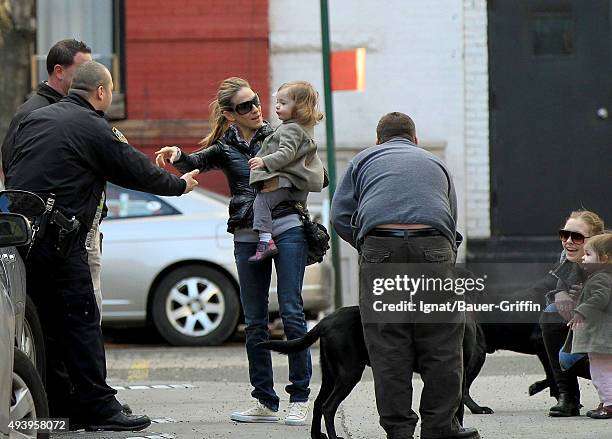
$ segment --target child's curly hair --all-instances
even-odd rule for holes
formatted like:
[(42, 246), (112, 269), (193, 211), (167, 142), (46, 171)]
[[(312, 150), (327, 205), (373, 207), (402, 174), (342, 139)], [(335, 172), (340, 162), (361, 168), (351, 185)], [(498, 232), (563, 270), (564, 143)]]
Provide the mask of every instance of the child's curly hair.
[(319, 93), (313, 88), (311, 84), (305, 81), (292, 81), (284, 83), (279, 87), (278, 92), (284, 90), (295, 103), (292, 116), (299, 124), (306, 126), (312, 126), (319, 122), (324, 118), (324, 114), (318, 110)]
[(607, 231), (602, 234), (591, 237), (584, 248), (589, 248), (593, 250), (598, 256), (599, 261), (605, 263), (612, 264), (612, 232)]

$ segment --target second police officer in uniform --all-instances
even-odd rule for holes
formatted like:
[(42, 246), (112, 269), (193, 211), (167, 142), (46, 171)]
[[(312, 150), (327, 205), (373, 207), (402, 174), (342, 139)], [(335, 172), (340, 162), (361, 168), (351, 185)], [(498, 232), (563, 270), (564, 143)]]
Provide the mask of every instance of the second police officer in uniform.
[[(56, 104), (35, 111), (23, 120), (14, 141), (14, 153), (6, 180), (6, 188), (32, 191), (43, 196), (54, 193), (54, 205), (45, 215), (26, 261), (28, 290), (37, 305), (48, 344), (45, 348), (48, 356), (59, 356), (65, 362), (76, 392), (75, 406), (71, 408), (71, 422), (90, 430), (142, 430), (150, 425), (149, 417), (126, 415), (115, 397), (116, 391), (106, 384), (106, 361), (102, 334), (99, 324), (100, 316), (95, 301), (85, 245), (87, 228), (92, 224), (101, 195), (107, 181), (129, 188), (158, 194), (179, 196), (192, 190), (197, 184), (194, 171), (179, 178), (153, 165), (146, 156), (131, 146), (119, 131), (110, 128), (103, 115), (112, 102), (113, 81), (108, 71), (102, 64), (93, 61), (82, 64), (76, 71), (69, 95)], [(49, 401), (62, 400), (62, 395), (49, 395)], [(48, 389), (60, 391), (49, 382)]]

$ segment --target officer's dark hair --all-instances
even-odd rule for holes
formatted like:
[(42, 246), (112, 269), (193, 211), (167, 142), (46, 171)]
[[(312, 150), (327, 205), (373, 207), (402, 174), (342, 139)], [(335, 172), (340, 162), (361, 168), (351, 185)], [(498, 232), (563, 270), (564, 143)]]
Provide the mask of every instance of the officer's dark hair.
[(46, 61), (46, 66), (48, 74), (52, 74), (55, 65), (60, 65), (64, 67), (70, 67), (74, 62), (74, 56), (78, 53), (84, 53), (91, 54), (91, 48), (87, 46), (84, 42), (73, 39), (65, 39), (58, 42), (52, 46), (48, 53)]
[(397, 137), (406, 138), (412, 142), (416, 142), (416, 131), (414, 121), (407, 115), (400, 112), (392, 112), (383, 116), (379, 121), (376, 130), (377, 138), (379, 144), (386, 142), (392, 138)]
[(108, 87), (110, 73), (104, 65), (95, 61), (89, 61), (80, 65), (75, 72), (69, 93), (76, 91), (80, 94), (84, 93), (90, 95), (101, 85)]

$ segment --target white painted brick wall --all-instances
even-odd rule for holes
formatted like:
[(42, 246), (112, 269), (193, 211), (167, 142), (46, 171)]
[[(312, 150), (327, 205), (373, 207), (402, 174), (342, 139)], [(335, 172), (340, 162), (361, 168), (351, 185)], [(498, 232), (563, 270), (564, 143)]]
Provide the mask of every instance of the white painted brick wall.
[[(486, 21), (486, 1), (450, 0), (425, 1), (421, 0), (334, 0), (329, 2), (332, 50), (366, 47), (366, 88), (364, 92), (334, 92), (334, 118), (339, 177), (352, 154), (375, 143), (375, 127), (380, 117), (391, 111), (405, 112), (415, 120), (421, 145), (445, 145), (444, 157), (454, 177), (459, 203), (459, 230), (469, 237), (486, 235), (488, 231), (488, 147)], [(270, 0), (271, 89), (275, 90), (282, 82), (299, 79), (310, 81), (322, 95), (322, 69), (319, 0)], [(345, 303), (357, 303), (356, 253), (345, 244), (342, 248)], [(315, 135), (323, 156), (325, 149), (325, 129), (322, 123), (316, 128)], [(315, 196), (310, 200), (321, 200)]]
[(465, 171), (467, 211), (467, 234), (469, 238), (485, 238), (490, 236), (490, 202), (489, 149), (488, 64), (487, 17), (487, 7), (486, 0), (464, 0), (464, 44), (465, 48), (464, 61), (465, 83), (465, 156), (466, 166)]

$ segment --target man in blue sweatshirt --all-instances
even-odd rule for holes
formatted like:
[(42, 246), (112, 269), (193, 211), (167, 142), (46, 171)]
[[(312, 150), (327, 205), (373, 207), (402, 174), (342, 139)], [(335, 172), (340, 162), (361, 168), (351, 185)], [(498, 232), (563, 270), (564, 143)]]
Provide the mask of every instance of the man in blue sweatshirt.
[[(376, 270), (376, 264), (455, 263), (457, 249), (456, 241), (457, 201), (451, 175), (442, 161), (432, 154), (418, 147), (415, 126), (411, 118), (403, 113), (393, 112), (382, 117), (377, 126), (377, 144), (358, 153), (349, 163), (332, 201), (331, 216), (333, 225), (340, 237), (359, 250), (360, 278), (367, 276), (366, 270)], [(424, 385), (419, 410), (422, 418), (421, 439), (455, 438), (470, 439), (480, 438), (476, 429), (461, 427), (455, 415), (461, 404), (463, 366), (462, 361), (462, 344), (465, 325), (465, 316), (456, 314), (453, 323), (399, 323), (372, 319), (371, 310), (364, 308), (372, 291), (360, 284), (360, 304), (365, 338), (374, 375), (377, 406), (381, 424), (390, 439), (412, 439), (419, 416), (412, 410), (412, 373), (418, 365)], [(387, 267), (380, 266), (381, 273)]]

